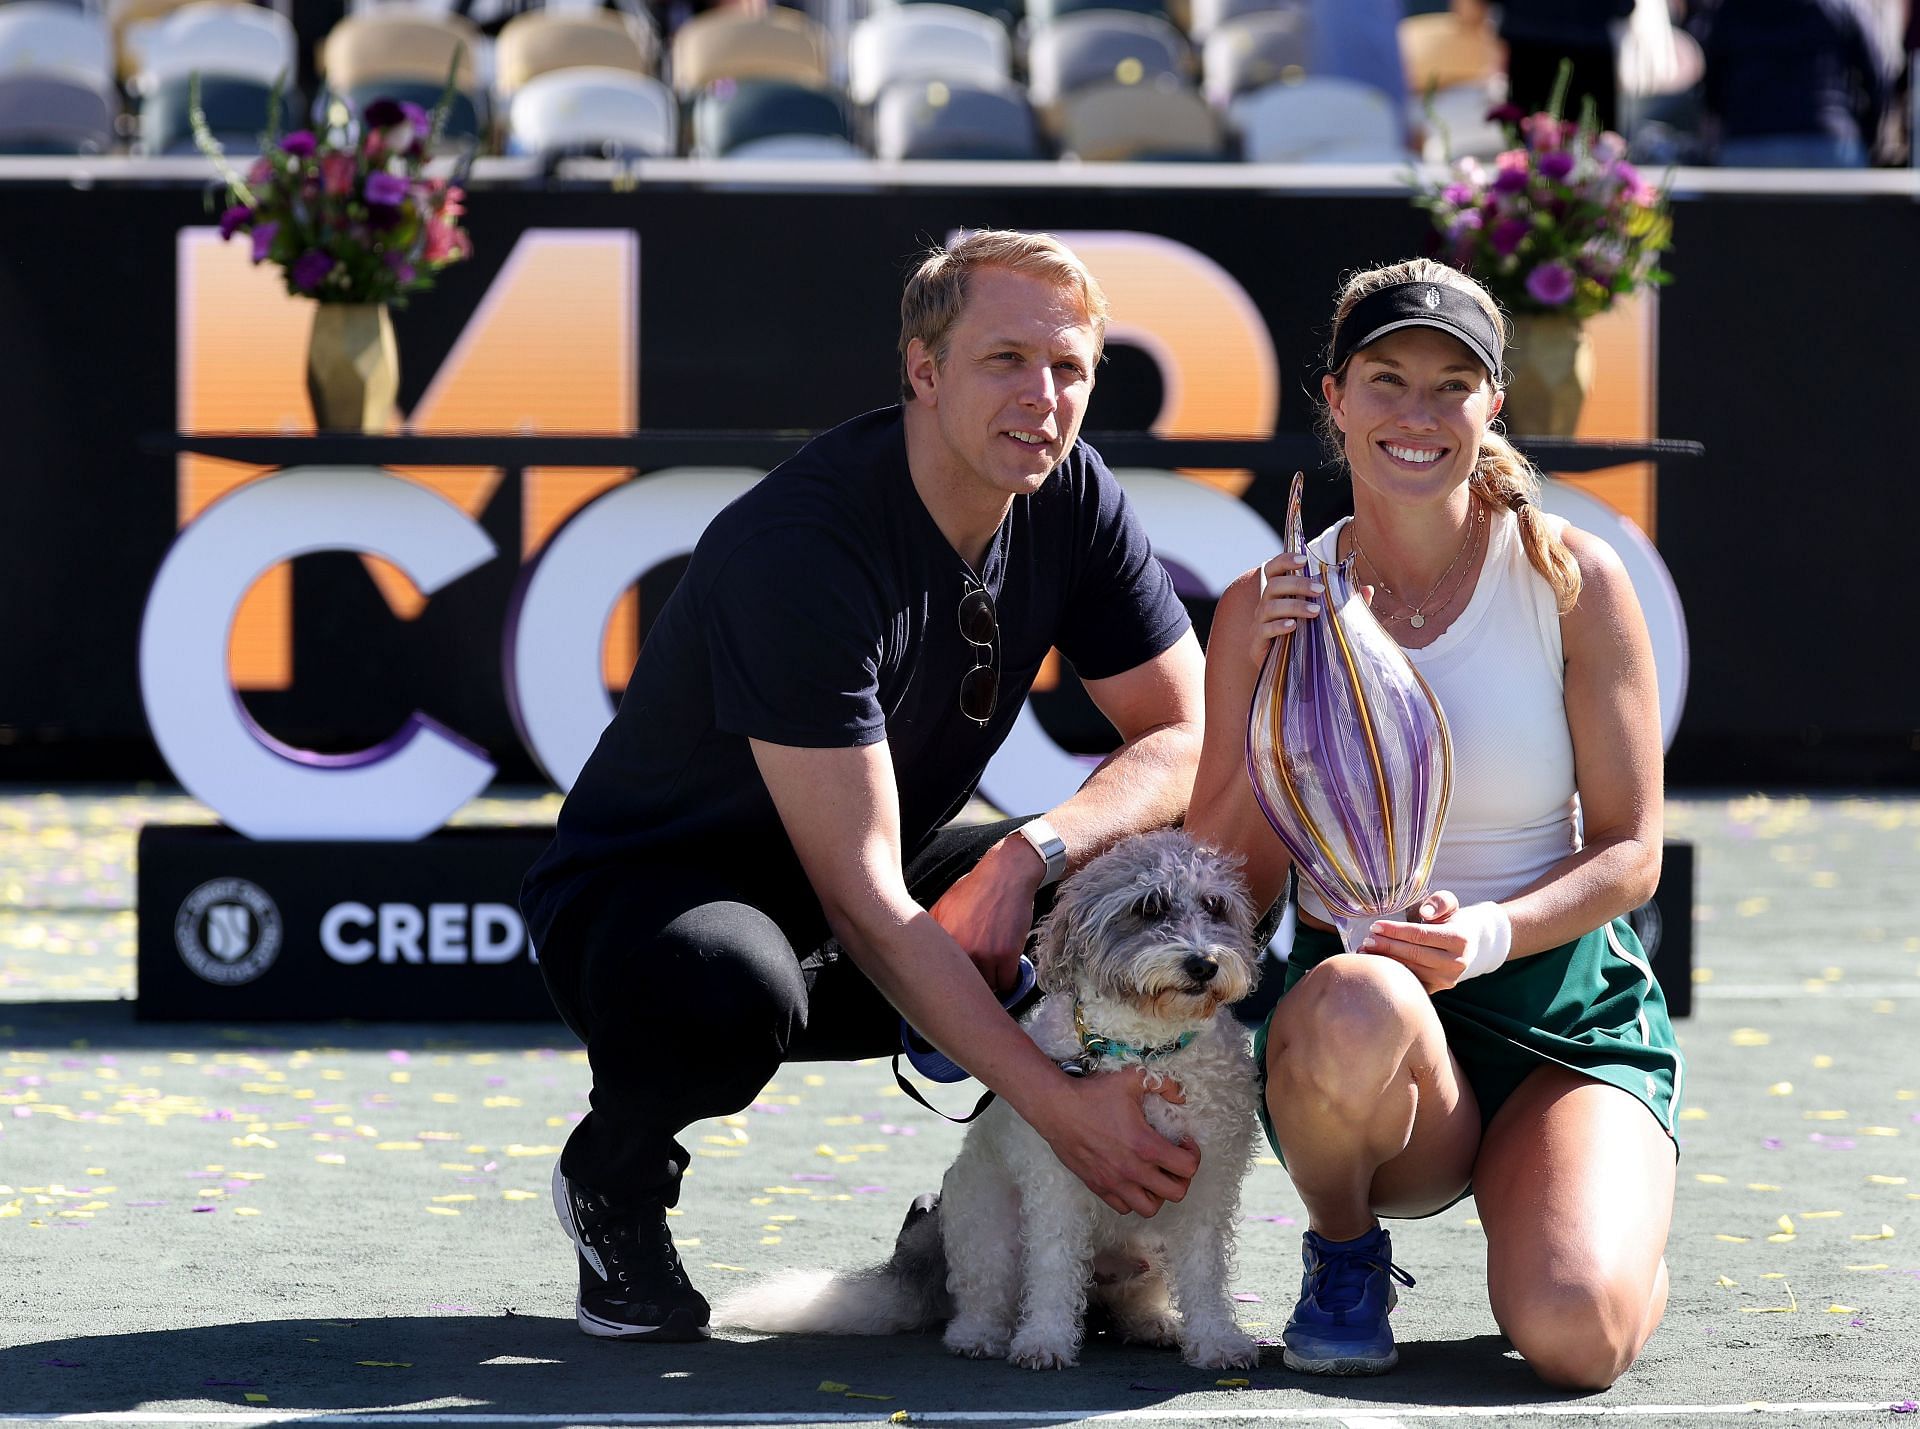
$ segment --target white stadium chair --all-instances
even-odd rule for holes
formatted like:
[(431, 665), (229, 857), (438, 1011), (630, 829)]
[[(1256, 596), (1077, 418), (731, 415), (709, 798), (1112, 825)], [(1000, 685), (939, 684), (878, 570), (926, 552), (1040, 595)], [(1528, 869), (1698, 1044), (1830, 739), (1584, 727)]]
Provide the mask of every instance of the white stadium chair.
[(56, 75), (105, 87), (113, 82), (113, 48), (109, 28), (103, 19), (48, 0), (24, 0), (20, 3), (0, 5), (0, 73), (34, 73)]
[(849, 39), (848, 84), (850, 98), (858, 105), (873, 104), (885, 87), (895, 81), (935, 79), (970, 85), (991, 86), (1006, 80), (1010, 74), (1010, 44), (1005, 28), (990, 16), (956, 6), (928, 2), (874, 12), (854, 26)]
[(658, 80), (617, 68), (583, 66), (551, 71), (528, 80), (515, 93), (509, 109), (508, 152), (516, 154), (551, 154), (601, 149), (648, 157), (673, 157), (678, 145), (678, 103), (670, 90)]
[(1346, 79), (1308, 77), (1297, 83), (1273, 84), (1237, 97), (1229, 109), (1230, 124), (1242, 135), (1243, 158), (1256, 163), (1370, 163), (1403, 161), (1410, 157), (1405, 144), (1404, 120), (1386, 96), (1374, 87)]
[(220, 0), (196, 0), (162, 17), (136, 25), (129, 33), (128, 44), (138, 56), (139, 71), (135, 88), (149, 91), (165, 80), (197, 72), (253, 80), (270, 85), (281, 79), (291, 86), (297, 73), (298, 43), (292, 25), (284, 16), (260, 6), (224, 3)]

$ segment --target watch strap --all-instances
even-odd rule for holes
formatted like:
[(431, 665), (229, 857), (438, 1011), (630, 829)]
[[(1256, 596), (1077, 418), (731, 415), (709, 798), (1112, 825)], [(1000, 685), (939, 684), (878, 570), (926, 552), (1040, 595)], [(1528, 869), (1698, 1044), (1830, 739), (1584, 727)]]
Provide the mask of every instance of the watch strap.
[(1068, 872), (1068, 853), (1066, 843), (1049, 821), (1043, 818), (1034, 818), (1021, 825), (1017, 831), (1041, 857), (1045, 865), (1045, 872), (1040, 886), (1044, 888), (1060, 881)]

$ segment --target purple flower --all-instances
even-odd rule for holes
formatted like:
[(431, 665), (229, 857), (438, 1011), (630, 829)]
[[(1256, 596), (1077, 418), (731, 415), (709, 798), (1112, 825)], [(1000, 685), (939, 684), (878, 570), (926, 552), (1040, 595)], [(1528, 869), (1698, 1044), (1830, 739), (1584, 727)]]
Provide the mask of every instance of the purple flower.
[(383, 171), (376, 171), (368, 175), (364, 188), (364, 195), (369, 205), (391, 207), (399, 205), (406, 197), (408, 185), (404, 177)]
[(297, 259), (292, 266), (290, 274), (294, 286), (302, 292), (314, 292), (336, 264), (332, 257), (317, 250), (308, 250)]
[(1517, 125), (1525, 117), (1523, 111), (1519, 106), (1508, 103), (1496, 106), (1488, 110), (1485, 116), (1487, 122), (1502, 125)]
[(1557, 181), (1564, 180), (1572, 171), (1575, 166), (1575, 158), (1571, 152), (1564, 150), (1556, 150), (1541, 155), (1539, 162), (1540, 172), (1547, 178)]
[(409, 101), (402, 101), (399, 106), (405, 118), (411, 125), (415, 134), (423, 140), (431, 134), (432, 122), (430, 113), (420, 106)]
[(279, 226), (277, 220), (257, 224), (252, 231), (252, 261), (257, 264), (269, 257)]
[(366, 107), (363, 117), (365, 125), (370, 128), (380, 129), (389, 128), (402, 122), (406, 116), (399, 103), (391, 98), (382, 98), (375, 100)]
[(416, 275), (414, 267), (403, 253), (395, 251), (389, 251), (383, 255), (383, 261), (401, 285), (412, 283)]
[(280, 146), (284, 153), (303, 158), (312, 156), (317, 148), (314, 134), (307, 130), (296, 130), (287, 134), (282, 138)]
[(1526, 186), (1526, 163), (1505, 163), (1505, 156), (1501, 156), (1500, 173), (1494, 174), (1494, 193), (1499, 194), (1519, 194)]
[(1511, 256), (1530, 231), (1530, 224), (1522, 218), (1508, 218), (1497, 224), (1489, 236), (1489, 245), (1497, 255), (1504, 257)]
[(253, 210), (245, 205), (236, 204), (226, 209), (221, 215), (219, 227), (222, 240), (230, 239), (234, 232), (249, 222), (253, 217)]
[(1456, 208), (1465, 208), (1474, 202), (1476, 195), (1472, 187), (1464, 182), (1446, 185), (1442, 192), (1442, 197), (1445, 202)]
[(1572, 272), (1564, 263), (1553, 261), (1539, 266), (1528, 275), (1525, 286), (1534, 299), (1547, 307), (1557, 307), (1566, 303), (1574, 294), (1575, 280)]

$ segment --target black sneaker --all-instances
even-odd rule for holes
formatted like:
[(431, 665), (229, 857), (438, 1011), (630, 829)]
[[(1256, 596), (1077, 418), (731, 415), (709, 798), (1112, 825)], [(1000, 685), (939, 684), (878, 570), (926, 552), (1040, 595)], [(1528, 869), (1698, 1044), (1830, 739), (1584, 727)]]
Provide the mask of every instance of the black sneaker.
[(556, 1164), (553, 1176), (553, 1199), (559, 1222), (575, 1244), (580, 1271), (575, 1315), (581, 1331), (592, 1336), (618, 1339), (687, 1342), (708, 1338), (710, 1310), (707, 1300), (689, 1283), (668, 1229), (664, 1204), (649, 1199), (618, 1206), (608, 1196), (567, 1178)]

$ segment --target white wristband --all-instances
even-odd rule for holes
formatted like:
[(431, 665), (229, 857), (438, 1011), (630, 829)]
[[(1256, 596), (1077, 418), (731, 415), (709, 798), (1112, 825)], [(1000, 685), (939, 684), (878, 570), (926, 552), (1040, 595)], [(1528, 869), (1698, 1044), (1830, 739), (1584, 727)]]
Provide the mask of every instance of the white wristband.
[(1485, 902), (1461, 907), (1443, 926), (1465, 935), (1467, 965), (1457, 981), (1461, 982), (1494, 971), (1506, 962), (1511, 948), (1512, 932), (1509, 916), (1498, 902)]

